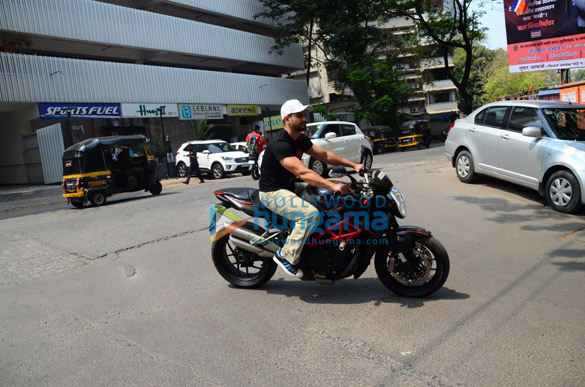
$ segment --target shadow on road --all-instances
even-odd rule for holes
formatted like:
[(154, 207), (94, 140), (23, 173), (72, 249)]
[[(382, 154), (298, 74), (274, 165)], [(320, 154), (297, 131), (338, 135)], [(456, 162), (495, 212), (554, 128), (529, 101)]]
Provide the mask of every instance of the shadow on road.
[[(320, 285), (314, 282), (286, 281), (282, 278), (269, 282), (257, 291), (264, 291), (268, 294), (289, 297), (296, 297), (305, 302), (319, 304), (336, 304), (340, 305), (369, 303), (373, 302), (376, 307), (382, 304), (399, 304), (403, 307), (412, 308), (422, 307), (426, 303), (441, 300), (462, 300), (470, 298), (470, 295), (444, 287), (428, 298), (413, 298), (401, 297), (391, 292), (376, 278), (365, 278), (354, 281), (339, 281), (332, 285)], [(236, 289), (234, 285), (228, 285)]]

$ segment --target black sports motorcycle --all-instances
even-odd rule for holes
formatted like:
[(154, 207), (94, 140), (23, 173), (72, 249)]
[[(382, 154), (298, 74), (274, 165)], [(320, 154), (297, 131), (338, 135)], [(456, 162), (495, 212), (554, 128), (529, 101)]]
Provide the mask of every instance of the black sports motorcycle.
[[(373, 257), (377, 276), (387, 288), (399, 295), (409, 297), (426, 297), (440, 289), (448, 277), (450, 265), (447, 251), (429, 230), (416, 226), (399, 226), (396, 218), (405, 218), (406, 210), (403, 196), (383, 171), (376, 168), (360, 174), (363, 178), (360, 182), (347, 173), (344, 167), (336, 167), (331, 170), (330, 177), (337, 178), (348, 176), (353, 194), (342, 196), (333, 191), (297, 183), (296, 194), (317, 208), (323, 216), (321, 226), (309, 238), (303, 248), (299, 265), (303, 273), (302, 280), (313, 280), (325, 285), (353, 275), (356, 280), (364, 273)], [(212, 257), (215, 267), (224, 279), (238, 287), (259, 287), (271, 279), (277, 267), (272, 257), (283, 244), (290, 232), (286, 227), (274, 228), (287, 222), (265, 207), (260, 200), (258, 190), (251, 188), (229, 188), (213, 192), (221, 202), (214, 207), (221, 212), (238, 210), (252, 217), (252, 220), (240, 219), (224, 228), (222, 232), (216, 232), (220, 226), (213, 219), (209, 229), (212, 233)], [(260, 227), (258, 218), (266, 218), (267, 228)]]

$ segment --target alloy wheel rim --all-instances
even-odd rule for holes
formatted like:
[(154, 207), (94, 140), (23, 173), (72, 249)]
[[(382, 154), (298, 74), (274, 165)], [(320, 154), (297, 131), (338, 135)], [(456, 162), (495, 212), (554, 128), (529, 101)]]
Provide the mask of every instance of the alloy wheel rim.
[(465, 177), (469, 174), (470, 165), (469, 160), (468, 158), (464, 157), (460, 157), (457, 164), (457, 169), (459, 173), (460, 176)]
[(321, 162), (319, 161), (315, 161), (313, 164), (313, 171), (318, 174), (321, 175), (322, 175), (323, 171), (323, 166)]
[(560, 207), (567, 206), (573, 196), (572, 189), (571, 185), (569, 181), (563, 178), (558, 178), (553, 181), (550, 187), (550, 195), (552, 200), (554, 204)]

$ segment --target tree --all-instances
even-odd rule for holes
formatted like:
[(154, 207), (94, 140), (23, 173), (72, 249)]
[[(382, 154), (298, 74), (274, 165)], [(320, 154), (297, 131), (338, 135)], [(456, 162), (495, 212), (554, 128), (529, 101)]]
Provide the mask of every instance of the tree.
[(210, 138), (212, 133), (211, 132), (211, 131), (215, 125), (210, 123), (205, 119), (198, 121), (197, 125), (192, 125), (191, 127), (194, 133), (195, 139), (198, 140), (206, 140)]
[[(486, 95), (485, 86), (488, 81), (493, 69), (493, 64), (496, 54), (496, 50), (491, 50), (480, 44), (477, 44), (472, 48), (473, 58), (472, 68), (470, 72), (467, 90), (472, 97), (472, 109), (475, 109), (486, 103), (491, 101)], [(454, 74), (455, 78), (460, 79), (463, 75), (465, 64), (466, 55), (464, 49), (458, 48), (454, 51), (453, 59), (454, 69)]]
[(337, 90), (344, 90), (346, 86), (352, 90), (362, 110), (355, 113), (359, 117), (367, 117), (380, 123), (388, 123), (400, 114), (399, 106), (405, 103), (409, 94), (409, 89), (402, 86), (402, 74), (393, 70), (394, 60), (387, 51), (388, 46), (398, 47), (399, 42), (395, 42), (392, 36), (379, 27), (379, 22), (385, 9), (380, 0), (260, 0), (268, 10), (256, 16), (264, 16), (279, 21), (279, 31), (274, 49), (278, 50), (293, 43), (304, 43), (309, 42), (321, 49), (326, 58), (323, 64), (326, 68), (330, 77), (334, 81)]
[[(472, 83), (470, 83), (474, 45), (484, 37), (484, 29), (479, 26), (479, 19), (484, 11), (470, 11), (471, 0), (451, 0), (455, 10), (451, 13), (442, 11), (439, 7), (441, 3), (433, 0), (382, 0), (386, 10), (386, 18), (402, 16), (412, 19), (418, 26), (421, 36), (428, 39), (438, 46), (438, 50), (443, 54), (444, 67), (448, 77), (458, 89), (459, 95), (459, 109), (468, 115), (473, 109), (473, 96), (470, 90)], [(448, 61), (450, 52), (458, 48), (463, 51), (462, 57), (463, 61), (462, 71), (456, 76)]]
[(494, 59), (491, 66), (487, 70), (488, 77), (484, 88), (485, 94), (483, 103), (491, 102), (504, 96), (519, 94), (527, 94), (531, 86), (535, 90), (553, 87), (558, 83), (558, 76), (555, 70), (517, 73), (510, 73), (508, 67), (508, 61), (507, 52), (502, 49), (497, 49), (495, 53)]

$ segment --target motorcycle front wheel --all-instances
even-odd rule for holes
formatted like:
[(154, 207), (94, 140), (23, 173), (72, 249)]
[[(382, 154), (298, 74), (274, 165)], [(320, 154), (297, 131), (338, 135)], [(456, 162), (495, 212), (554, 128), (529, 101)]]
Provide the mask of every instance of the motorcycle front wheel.
[(271, 258), (264, 258), (248, 251), (235, 246), (229, 239), (229, 234), (212, 243), (211, 249), (213, 262), (218, 272), (225, 280), (238, 287), (248, 288), (259, 287), (271, 279), (276, 270), (277, 266)]
[(259, 180), (260, 176), (258, 168), (256, 168), (256, 167), (252, 169), (251, 174), (252, 178), (255, 180)]
[(429, 296), (439, 290), (443, 285), (447, 279), (450, 268), (449, 256), (446, 250), (438, 240), (432, 237), (421, 240), (415, 240), (412, 244), (413, 262), (403, 263), (398, 260), (394, 260), (390, 255), (388, 249), (384, 251), (380, 251), (376, 254), (375, 263), (376, 273), (383, 284), (391, 291), (401, 296), (417, 298)]

